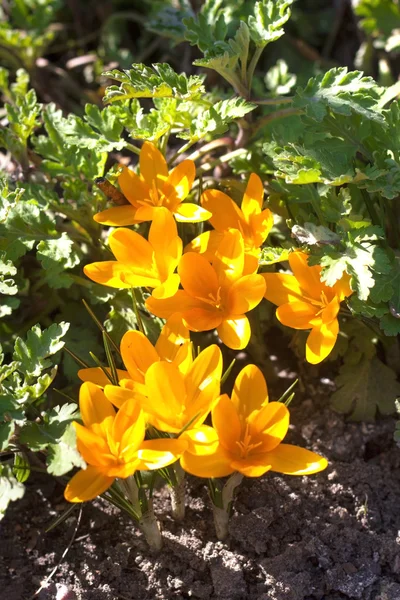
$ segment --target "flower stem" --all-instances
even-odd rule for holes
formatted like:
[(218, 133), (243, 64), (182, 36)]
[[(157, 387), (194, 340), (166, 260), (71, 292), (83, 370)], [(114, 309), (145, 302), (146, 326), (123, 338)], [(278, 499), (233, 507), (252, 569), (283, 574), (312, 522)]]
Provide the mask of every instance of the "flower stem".
[(146, 511), (142, 513), (138, 523), (140, 528), (148, 543), (150, 548), (155, 551), (159, 551), (162, 546), (162, 538), (161, 533), (158, 522), (155, 516), (153, 509), (153, 505), (152, 500), (148, 499), (148, 507)]
[(210, 494), (212, 501), (214, 522), (217, 538), (222, 541), (228, 537), (229, 530), (228, 528), (233, 499), (236, 488), (239, 486), (243, 479), (243, 474), (236, 472), (230, 476), (221, 490), (215, 490), (215, 483), (210, 481), (209, 479), (210, 487), (214, 489)]
[(173, 518), (177, 521), (182, 521), (185, 516), (185, 473), (181, 467), (178, 463), (172, 468), (174, 468), (176, 479), (176, 484), (170, 487), (171, 507)]

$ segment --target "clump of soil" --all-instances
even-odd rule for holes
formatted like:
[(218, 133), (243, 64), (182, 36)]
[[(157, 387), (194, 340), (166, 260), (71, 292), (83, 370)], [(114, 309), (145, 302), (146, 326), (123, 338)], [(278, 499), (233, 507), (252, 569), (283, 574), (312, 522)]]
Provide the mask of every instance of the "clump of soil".
[[(164, 489), (158, 492), (155, 505), (164, 533), (164, 550), (156, 556), (150, 553), (141, 535), (129, 519), (100, 500), (84, 507), (80, 526), (75, 541), (53, 577), (54, 586), (40, 592), (39, 599), (54, 600), (58, 589), (58, 598), (71, 600), (74, 592), (79, 600), (156, 600), (160, 599), (247, 600), (400, 600), (400, 450), (392, 443), (393, 419), (383, 419), (374, 424), (352, 424), (327, 409), (328, 390), (321, 388), (292, 409), (292, 426), (285, 441), (305, 446), (327, 456), (330, 462), (328, 469), (319, 475), (300, 478), (270, 474), (258, 480), (246, 479), (239, 489), (231, 521), (229, 543), (216, 542), (209, 501), (203, 482), (189, 478), (187, 486), (188, 502), (186, 519), (181, 525), (170, 519), (168, 495)], [(58, 562), (70, 540), (76, 524), (77, 510), (56, 529), (45, 534), (44, 528), (66, 507), (59, 484), (50, 479), (29, 486), (24, 498), (13, 505), (1, 525), (1, 563), (0, 576), (1, 598), (8, 600), (28, 600), (46, 576)]]

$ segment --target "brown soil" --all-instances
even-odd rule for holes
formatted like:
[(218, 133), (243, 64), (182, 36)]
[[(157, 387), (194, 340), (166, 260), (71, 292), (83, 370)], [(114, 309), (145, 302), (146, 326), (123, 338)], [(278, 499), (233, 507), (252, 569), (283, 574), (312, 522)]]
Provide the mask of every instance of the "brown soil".
[[(158, 493), (155, 507), (161, 521), (165, 542), (163, 551), (157, 557), (150, 554), (141, 535), (130, 521), (100, 500), (84, 507), (82, 519), (75, 541), (53, 577), (54, 584), (39, 595), (39, 600), (70, 600), (75, 596), (81, 600), (154, 600), (158, 599), (251, 600), (400, 600), (400, 451), (391, 440), (395, 422), (391, 419), (380, 420), (375, 424), (351, 424), (325, 408), (330, 389), (322, 388), (292, 408), (292, 426), (286, 441), (306, 446), (327, 456), (331, 464), (325, 472), (308, 478), (269, 475), (259, 480), (245, 480), (240, 489), (231, 521), (231, 535), (229, 543), (216, 542), (209, 502), (203, 482), (189, 479), (187, 516), (183, 524), (177, 524), (169, 517), (169, 500), (164, 490)], [(76, 524), (77, 511), (58, 527), (47, 534), (43, 530), (66, 506), (62, 498), (62, 488), (50, 478), (29, 486), (24, 498), (13, 505), (1, 525), (0, 597), (5, 600), (28, 600), (59, 560), (70, 540)]]

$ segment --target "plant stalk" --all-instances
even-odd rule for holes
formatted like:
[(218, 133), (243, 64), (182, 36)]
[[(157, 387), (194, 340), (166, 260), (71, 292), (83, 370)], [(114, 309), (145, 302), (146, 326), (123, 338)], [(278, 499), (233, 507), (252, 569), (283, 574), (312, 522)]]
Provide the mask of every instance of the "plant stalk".
[[(213, 515), (216, 534), (219, 540), (223, 541), (228, 537), (229, 531), (229, 521), (234, 494), (237, 487), (239, 486), (243, 479), (243, 474), (236, 472), (232, 475), (231, 475), (223, 487), (221, 494), (214, 494), (214, 499), (212, 499)], [(214, 503), (218, 501), (218, 505)]]
[(171, 509), (173, 518), (177, 521), (183, 521), (185, 514), (185, 474), (181, 466), (177, 463), (173, 468), (174, 468), (176, 479), (176, 484), (170, 487)]

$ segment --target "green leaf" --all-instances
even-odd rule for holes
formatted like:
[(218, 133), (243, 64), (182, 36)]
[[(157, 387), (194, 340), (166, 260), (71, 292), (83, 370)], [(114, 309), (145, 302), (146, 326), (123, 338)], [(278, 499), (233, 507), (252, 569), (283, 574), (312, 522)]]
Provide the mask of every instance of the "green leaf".
[(224, 42), (227, 31), (227, 22), (229, 22), (231, 17), (229, 7), (222, 8), (223, 0), (206, 0), (202, 6), (199, 14), (195, 17), (191, 17), (183, 19), (183, 23), (185, 27), (185, 38), (189, 41), (191, 45), (197, 45), (200, 50), (204, 53), (212, 52), (215, 53), (220, 53), (221, 49), (226, 50), (227, 46)]
[(395, 373), (375, 356), (370, 360), (364, 355), (355, 369), (353, 364), (345, 364), (341, 367), (339, 375), (336, 380), (337, 390), (331, 397), (332, 406), (337, 411), (349, 415), (350, 420), (359, 421), (370, 421), (374, 420), (377, 410), (384, 415), (392, 414), (395, 410), (395, 398), (400, 395), (400, 384), (396, 379)]
[(76, 245), (69, 237), (67, 233), (63, 232), (59, 238), (54, 240), (42, 241), (37, 245), (37, 257), (45, 271), (43, 280), (52, 288), (58, 289), (61, 288), (67, 288), (71, 286), (74, 280), (65, 270), (72, 268), (79, 264), (81, 259), (80, 253), (77, 252)]
[(56, 476), (61, 476), (68, 472), (74, 467), (85, 468), (86, 464), (80, 455), (76, 447), (76, 434), (75, 429), (72, 424), (69, 424), (65, 430), (62, 436), (58, 439), (56, 443), (49, 444), (47, 458), (47, 469), (50, 474)]
[(341, 241), (340, 236), (326, 227), (309, 222), (305, 222), (303, 226), (296, 225), (292, 227), (292, 236), (297, 239), (300, 244), (313, 245), (338, 245)]
[(21, 452), (14, 453), (14, 460), (13, 471), (17, 480), (21, 483), (23, 483), (29, 478), (30, 472), (30, 465), (28, 460), (25, 454)]
[(8, 295), (15, 295), (18, 291), (18, 287), (15, 282), (12, 276), (16, 275), (17, 269), (12, 262), (7, 260), (3, 261), (1, 257), (2, 253), (0, 253), (0, 293)]
[(385, 314), (380, 320), (379, 324), (381, 329), (385, 335), (390, 336), (397, 336), (400, 332), (400, 318), (396, 317), (391, 314)]
[(40, 325), (36, 325), (27, 333), (26, 342), (21, 338), (17, 338), (15, 344), (13, 359), (20, 362), (19, 370), (23, 373), (30, 376), (39, 376), (43, 370), (51, 366), (52, 362), (47, 359), (58, 352), (64, 345), (64, 341), (61, 339), (69, 329), (69, 323), (62, 322), (59, 324), (52, 324), (49, 328), (42, 331)]
[(287, 249), (283, 248), (275, 247), (263, 247), (261, 250), (261, 254), (259, 260), (259, 266), (266, 265), (270, 265), (275, 264), (279, 262), (287, 261), (291, 251)]
[[(0, 422), (0, 452), (4, 452), (8, 448), (10, 440), (15, 430), (15, 421), (10, 421), (8, 422)], [(0, 400), (1, 403), (1, 397)]]
[(278, 40), (284, 33), (283, 26), (289, 19), (291, 15), (290, 7), (294, 0), (262, 0), (255, 3), (254, 16), (249, 15), (248, 22), (251, 38), (257, 46), (264, 47), (269, 43)]
[(120, 82), (120, 86), (111, 86), (106, 89), (104, 100), (105, 104), (132, 98), (158, 98), (165, 97), (196, 100), (200, 98), (205, 92), (203, 82), (203, 78), (198, 76), (187, 76), (183, 73), (179, 74), (174, 71), (171, 66), (166, 63), (152, 64), (152, 68), (148, 67), (143, 64), (136, 64), (132, 65), (132, 69), (123, 71), (115, 70), (105, 72), (103, 75), (109, 78), (114, 79)]
[(8, 506), (11, 501), (15, 501), (23, 497), (25, 489), (24, 485), (15, 478), (9, 465), (0, 465), (0, 520), (2, 519)]

